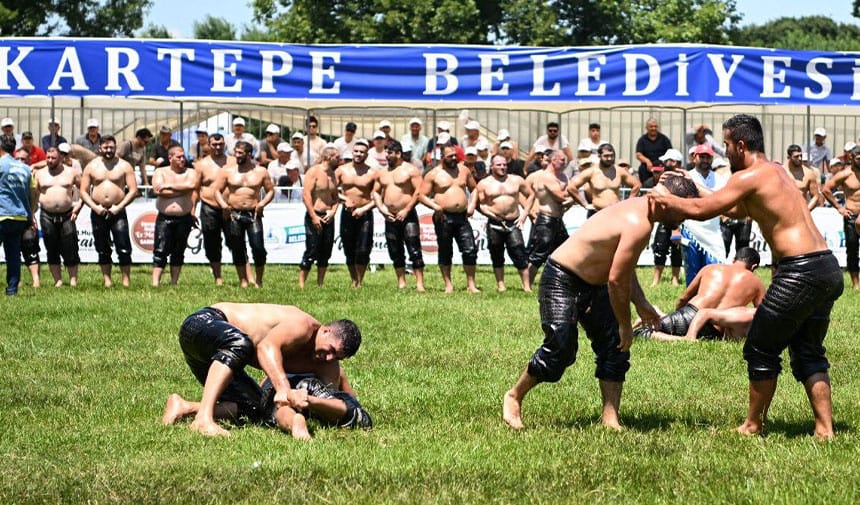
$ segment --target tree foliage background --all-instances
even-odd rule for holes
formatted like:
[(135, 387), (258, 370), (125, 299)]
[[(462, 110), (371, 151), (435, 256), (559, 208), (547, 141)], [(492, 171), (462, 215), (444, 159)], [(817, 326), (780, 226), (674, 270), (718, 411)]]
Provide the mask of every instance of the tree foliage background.
[(151, 0), (1, 0), (0, 5), (0, 36), (63, 36), (86, 37), (132, 37), (142, 26), (145, 13), (152, 4)]

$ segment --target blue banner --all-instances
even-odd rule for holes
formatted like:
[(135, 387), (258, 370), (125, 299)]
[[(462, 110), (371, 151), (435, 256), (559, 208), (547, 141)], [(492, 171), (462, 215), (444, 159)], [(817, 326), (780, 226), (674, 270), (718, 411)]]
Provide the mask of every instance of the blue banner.
[(545, 48), (426, 45), (299, 45), (231, 42), (107, 39), (42, 39), (8, 38), (0, 40), (0, 96), (103, 96), (158, 97), (181, 99), (224, 98), (311, 100), (581, 102), (677, 102), (829, 105), (846, 105), (860, 102), (860, 54), (811, 52), (700, 45), (666, 45)]

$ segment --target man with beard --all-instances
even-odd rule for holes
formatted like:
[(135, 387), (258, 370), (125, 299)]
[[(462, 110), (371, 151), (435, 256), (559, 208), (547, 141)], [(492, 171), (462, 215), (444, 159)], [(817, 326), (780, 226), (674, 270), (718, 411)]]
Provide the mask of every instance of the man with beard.
[(438, 262), (445, 286), (445, 293), (452, 293), (454, 288), (451, 278), (451, 269), (453, 254), (453, 241), (456, 241), (462, 257), (463, 266), (467, 279), (467, 288), (470, 293), (480, 292), (476, 286), (475, 277), (477, 258), (477, 250), (472, 229), (467, 216), (468, 201), (467, 192), (474, 190), (476, 183), (469, 169), (458, 163), (457, 150), (452, 146), (446, 146), (442, 153), (442, 162), (431, 170), (424, 176), (419, 201), (434, 211), (433, 218), (438, 247)]
[(170, 282), (172, 286), (177, 284), (184, 261), (184, 257), (188, 236), (196, 220), (194, 212), (199, 195), (199, 174), (192, 168), (187, 168), (184, 150), (179, 146), (173, 146), (168, 151), (169, 166), (156, 169), (153, 178), (153, 189), (156, 196), (156, 206), (158, 213), (155, 225), (153, 259), (152, 286), (158, 287), (165, 266), (170, 255)]
[(101, 136), (100, 155), (86, 165), (81, 178), (80, 196), (82, 200), (91, 210), (92, 232), (105, 287), (112, 287), (111, 272), (112, 268), (111, 255), (111, 235), (117, 252), (123, 285), (127, 287), (130, 283), (131, 257), (131, 245), (126, 207), (138, 196), (137, 186), (133, 167), (126, 161), (116, 157), (116, 141), (112, 135)]
[(78, 239), (75, 221), (83, 204), (82, 200), (74, 203), (75, 189), (80, 186), (81, 176), (80, 171), (64, 166), (63, 161), (64, 155), (55, 147), (49, 147), (46, 156), (46, 168), (34, 173), (40, 209), (40, 224), (47, 254), (47, 262), (56, 287), (62, 286), (61, 255), (69, 274), (69, 285), (73, 287), (77, 286), (77, 272), (80, 261)]
[(563, 172), (566, 165), (565, 155), (560, 151), (554, 151), (549, 156), (550, 162), (546, 168), (533, 173), (526, 180), (535, 196), (537, 214), (533, 222), (528, 248), (529, 252), (529, 285), (533, 284), (538, 270), (544, 264), (551, 253), (569, 237), (568, 233), (563, 220), (563, 214), (575, 202), (586, 208), (587, 203), (578, 191), (567, 193), (568, 181)]
[(317, 285), (322, 287), (332, 252), (334, 240), (334, 222), (337, 209), (340, 204), (335, 172), (340, 163), (339, 149), (335, 147), (326, 147), (323, 152), (322, 162), (310, 168), (305, 175), (302, 193), (303, 202), (307, 210), (304, 222), (305, 226), (305, 240), (306, 248), (299, 266), (299, 287), (304, 287), (313, 262), (317, 262)]
[[(262, 222), (263, 210), (272, 200), (275, 194), (274, 186), (265, 167), (257, 166), (253, 160), (253, 144), (243, 141), (237, 141), (234, 150), (236, 164), (225, 166), (221, 171), (215, 184), (214, 195), (228, 222), (229, 237), (228, 241), (241, 287), (246, 288), (249, 282), (249, 273), (246, 243), (246, 235), (250, 245), (254, 262), (255, 272), (254, 286), (258, 288), (262, 287), (266, 261)], [(260, 200), (260, 191), (265, 189), (265, 196)]]
[(341, 189), (341, 198), (343, 202), (340, 225), (340, 234), (347, 266), (351, 277), (352, 287), (356, 288), (361, 287), (370, 259), (370, 255), (373, 245), (373, 219), (372, 210), (375, 205), (372, 195), (376, 174), (366, 162), (370, 145), (364, 138), (355, 142), (353, 150), (353, 162), (342, 165), (335, 172), (336, 185)]
[[(507, 161), (504, 155), (496, 155), (491, 158), (491, 176), (478, 182), (469, 202), (468, 215), (472, 215), (476, 209), (487, 217), (487, 240), (498, 291), (503, 293), (506, 289), (504, 282), (504, 252), (506, 247), (513, 263), (519, 272), (524, 292), (531, 292), (528, 270), (528, 257), (521, 229), (528, 214), (524, 209), (530, 209), (534, 201), (534, 193), (522, 177), (507, 173)], [(522, 212), (520, 208), (520, 200), (524, 201)]]
[(534, 158), (536, 153), (541, 152), (545, 153), (549, 150), (562, 152), (567, 160), (573, 160), (573, 152), (568, 141), (565, 136), (560, 134), (560, 128), (558, 123), (554, 122), (549, 122), (546, 128), (546, 134), (538, 138), (535, 142), (531, 150), (528, 154), (524, 164), (528, 166)]
[(652, 118), (646, 122), (646, 131), (639, 139), (636, 144), (635, 153), (636, 157), (640, 162), (638, 169), (638, 176), (643, 188), (648, 188), (653, 187), (659, 179), (659, 175), (655, 178), (653, 172), (653, 167), (659, 166), (659, 157), (663, 155), (667, 150), (672, 148), (671, 140), (659, 131), (659, 125), (656, 119)]
[(222, 233), (229, 249), (228, 222), (225, 218), (224, 213), (216, 197), (216, 181), (225, 166), (231, 166), (236, 164), (235, 158), (225, 154), (225, 138), (219, 133), (213, 133), (208, 140), (210, 154), (195, 164), (195, 169), (198, 173), (200, 182), (199, 197), (201, 202), (199, 219), (202, 233), (204, 250), (214, 278), (215, 284), (219, 286), (223, 284), (221, 263), (222, 259)]
[(420, 238), (420, 227), (415, 207), (419, 198), (422, 181), (421, 172), (418, 168), (402, 161), (402, 145), (397, 141), (389, 141), (386, 148), (388, 155), (388, 169), (377, 173), (376, 190), (373, 194), (377, 207), (386, 220), (385, 231), (387, 248), (395, 270), (399, 289), (406, 289), (404, 244), (409, 255), (416, 281), (416, 291), (425, 292), (423, 275), (424, 267)]
[[(823, 195), (839, 213), (843, 217), (844, 223), (843, 229), (845, 241), (847, 269), (855, 290), (860, 289), (860, 249), (860, 235), (857, 228), (857, 220), (860, 213), (860, 146), (854, 146), (851, 151), (852, 157), (849, 164), (825, 183), (823, 191)], [(833, 191), (841, 189), (844, 195), (844, 204), (840, 203), (834, 196)]]
[(795, 144), (788, 147), (787, 152), (788, 158), (783, 166), (789, 174), (795, 181), (797, 188), (808, 202), (808, 208), (811, 211), (823, 201), (823, 197), (819, 188), (819, 178), (814, 169), (805, 165), (802, 160), (802, 149)]
[[(630, 309), (631, 301), (645, 325), (651, 327), (657, 323), (659, 315), (646, 298), (637, 280), (636, 265), (640, 254), (648, 242), (654, 222), (670, 219), (646, 198), (629, 199), (609, 207), (584, 223), (567, 241), (554, 251), (541, 278), (539, 293), (541, 327), (545, 334), (544, 342), (535, 352), (517, 382), (503, 397), (503, 420), (514, 429), (522, 429), (521, 408), (524, 397), (541, 382), (558, 382), (567, 368), (575, 362), (578, 348), (577, 322), (582, 324), (595, 355), (595, 376), (599, 381), (602, 403), (602, 424), (607, 428), (621, 430), (619, 411), (623, 384), (630, 366), (630, 350), (633, 334)], [(668, 191), (683, 198), (697, 195), (696, 187), (690, 180), (679, 178), (669, 181)]]
[(639, 181), (623, 168), (616, 166), (614, 148), (611, 144), (605, 143), (598, 147), (599, 161), (598, 166), (592, 166), (581, 171), (570, 183), (567, 189), (569, 193), (578, 193), (580, 188), (586, 184), (590, 185), (591, 191), (593, 208), (588, 210), (588, 217), (592, 216), (597, 212), (620, 201), (622, 184), (631, 188), (630, 194), (631, 198), (638, 196), (641, 185)]
[(814, 415), (815, 437), (822, 439), (833, 438), (831, 389), (828, 371), (829, 365), (823, 345), (833, 304), (843, 291), (843, 276), (838, 263), (814, 223), (805, 201), (796, 189), (795, 183), (782, 167), (766, 160), (762, 125), (756, 117), (742, 114), (732, 117), (723, 124), (724, 143), (733, 174), (722, 189), (702, 198), (683, 200), (668, 194), (660, 187), (649, 193), (649, 198), (669, 215), (670, 219), (707, 219), (722, 214), (749, 215), (757, 222), (778, 263), (772, 282), (753, 319), (744, 348), (744, 357), (748, 365), (749, 389), (749, 407), (746, 420), (737, 428), (741, 434), (759, 434), (763, 432), (768, 408), (772, 401), (781, 367), (781, 353), (787, 346), (790, 350), (793, 375), (804, 387)]

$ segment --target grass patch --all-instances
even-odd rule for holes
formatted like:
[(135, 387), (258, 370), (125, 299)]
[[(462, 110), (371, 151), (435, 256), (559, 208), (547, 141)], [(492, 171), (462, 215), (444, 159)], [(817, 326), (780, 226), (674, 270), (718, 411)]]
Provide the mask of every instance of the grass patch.
[[(828, 444), (811, 440), (812, 418), (802, 387), (784, 372), (770, 414), (770, 436), (747, 438), (730, 433), (746, 413), (747, 381), (740, 343), (673, 344), (636, 340), (622, 404), (623, 434), (607, 432), (598, 425), (599, 396), (590, 349), (581, 334), (579, 359), (558, 384), (538, 386), (524, 402), (525, 432), (512, 432), (500, 421), (501, 395), (513, 384), (541, 339), (536, 297), (517, 290), (516, 272), (508, 271), (509, 292), (496, 294), (490, 268), (478, 269), (479, 295), (467, 295), (463, 273), (455, 267), (454, 280), (460, 291), (446, 297), (437, 269), (427, 267), (428, 294), (397, 291), (392, 268), (369, 274), (362, 290), (352, 290), (345, 267), (331, 267), (325, 288), (296, 289), (297, 267), (272, 265), (262, 290), (237, 288), (233, 271), (227, 271), (228, 285), (216, 289), (206, 267), (186, 266), (179, 287), (149, 288), (150, 267), (134, 267), (131, 288), (102, 289), (96, 266), (83, 267), (80, 288), (22, 288), (20, 296), (3, 300), (0, 330), (0, 458), (0, 503), (88, 502), (195, 503), (658, 503), (858, 503), (860, 472), (856, 463), (860, 368), (855, 357), (860, 295), (849, 289), (836, 304), (828, 340), (838, 439)], [(185, 365), (177, 341), (178, 328), (186, 314), (220, 300), (296, 304), (324, 321), (342, 317), (355, 319), (365, 336), (361, 351), (343, 364), (376, 426), (371, 432), (316, 429), (314, 442), (302, 444), (277, 431), (256, 426), (232, 427), (229, 439), (208, 439), (192, 433), (185, 424), (165, 428), (158, 423), (169, 392), (197, 399), (202, 391)], [(663, 285), (646, 291), (652, 302), (667, 311), (682, 289)], [(651, 279), (651, 269), (640, 269), (640, 279)]]

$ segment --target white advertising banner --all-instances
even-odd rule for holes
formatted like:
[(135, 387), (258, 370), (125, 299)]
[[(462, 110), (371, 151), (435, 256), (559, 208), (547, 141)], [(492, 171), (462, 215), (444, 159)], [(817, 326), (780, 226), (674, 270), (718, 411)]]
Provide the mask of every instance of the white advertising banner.
[[(280, 202), (276, 201), (266, 208), (263, 220), (268, 263), (298, 264), (305, 250), (304, 207), (301, 203)], [(139, 200), (128, 206), (127, 210), (133, 252), (132, 256), (134, 263), (148, 263), (152, 261), (155, 222), (157, 215), (153, 200)], [(841, 265), (845, 265), (843, 218), (833, 208), (817, 208), (812, 213), (816, 224)], [(431, 210), (419, 204), (418, 210), (424, 259), (426, 264), (436, 264), (438, 251)], [(96, 263), (97, 257), (93, 239), (89, 208), (84, 207), (77, 221), (81, 260), (85, 263)], [(374, 236), (371, 262), (375, 264), (389, 264), (390, 260), (385, 242), (385, 221), (378, 212), (374, 212)], [(490, 261), (485, 232), (486, 218), (477, 214), (470, 219), (479, 251), (478, 264), (489, 265)], [(188, 239), (185, 263), (208, 263), (203, 250), (202, 237), (199, 229), (194, 229)], [(771, 251), (754, 222), (750, 245), (761, 253), (762, 264), (771, 264)], [(573, 233), (586, 219), (586, 210), (575, 206), (565, 214), (564, 220), (569, 233)], [(337, 216), (334, 247), (331, 264), (343, 264), (344, 258), (339, 231), (339, 216)], [(638, 264), (642, 266), (653, 265), (653, 255), (649, 244), (640, 256)], [(229, 250), (224, 246), (223, 257), (226, 264), (231, 257)], [(461, 260), (455, 244), (454, 263), (460, 264)], [(528, 241), (530, 225), (527, 220), (523, 232)], [(43, 244), (41, 255), (43, 263), (46, 258)], [(5, 259), (1, 249), (0, 259)]]

